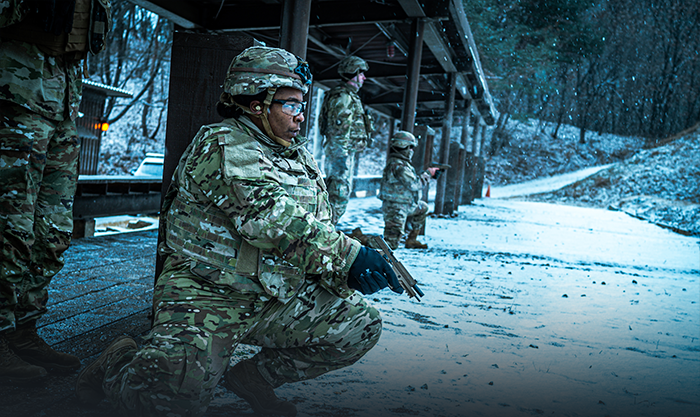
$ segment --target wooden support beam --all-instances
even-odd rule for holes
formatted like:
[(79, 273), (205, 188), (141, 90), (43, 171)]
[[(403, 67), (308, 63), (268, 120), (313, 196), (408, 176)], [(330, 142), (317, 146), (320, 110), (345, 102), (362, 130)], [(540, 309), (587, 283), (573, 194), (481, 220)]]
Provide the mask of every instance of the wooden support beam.
[(309, 24), (311, 5), (311, 0), (284, 0), (281, 26), (280, 31), (280, 47), (302, 58), (306, 59), (309, 28)]
[(414, 36), (409, 42), (409, 54), (408, 58), (409, 62), (407, 74), (408, 82), (404, 93), (403, 104), (403, 112), (401, 122), (401, 129), (409, 132), (413, 132), (415, 120), (415, 113), (419, 82), (422, 53), (423, 38), (425, 23), (423, 19), (419, 18), (413, 20), (411, 27), (411, 32)]
[[(280, 30), (280, 38), (279, 42), (280, 48), (284, 49), (306, 60), (311, 4), (311, 0), (284, 0), (282, 19)], [(301, 135), (305, 137), (308, 135), (309, 127), (307, 112), (305, 121), (301, 124)], [(313, 96), (311, 87), (305, 97), (308, 109), (312, 108)]]
[(462, 204), (466, 204), (471, 203), (462, 201), (462, 191), (465, 181), (465, 171), (467, 151), (469, 136), (469, 123), (471, 115), (471, 110), (472, 100), (466, 100), (465, 103), (462, 123), (461, 140), (461, 145), (459, 153), (458, 164), (455, 168), (455, 175), (457, 179), (455, 190), (454, 198), (456, 209)]
[[(445, 103), (445, 116), (442, 131), (442, 135), (440, 149), (440, 164), (449, 164), (450, 146), (450, 139), (452, 127), (452, 122), (454, 110), (454, 105), (456, 93), (456, 73), (450, 73), (449, 88), (449, 95)], [(434, 212), (437, 214), (450, 214), (445, 211), (445, 195), (447, 176), (452, 175), (449, 168), (446, 173), (438, 178), (436, 190), (435, 205)]]

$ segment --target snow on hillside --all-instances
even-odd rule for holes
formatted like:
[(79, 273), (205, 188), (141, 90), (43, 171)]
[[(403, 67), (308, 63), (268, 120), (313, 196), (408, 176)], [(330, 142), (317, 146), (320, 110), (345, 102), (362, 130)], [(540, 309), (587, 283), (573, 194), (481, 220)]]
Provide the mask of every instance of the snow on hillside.
[(528, 200), (608, 208), (623, 211), (633, 216), (644, 219), (684, 234), (700, 235), (700, 132), (696, 131), (658, 148), (641, 150), (632, 157), (617, 163), (592, 175), (553, 192), (528, 196)]

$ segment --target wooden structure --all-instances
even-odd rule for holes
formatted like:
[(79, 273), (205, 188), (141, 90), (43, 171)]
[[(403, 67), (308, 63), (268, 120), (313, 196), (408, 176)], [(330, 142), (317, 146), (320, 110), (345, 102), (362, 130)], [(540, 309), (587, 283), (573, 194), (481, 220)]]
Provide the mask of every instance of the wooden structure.
[(105, 121), (103, 117), (106, 98), (113, 97), (131, 98), (132, 94), (120, 89), (94, 82), (94, 81), (83, 79), (83, 95), (79, 110), (81, 116), (76, 121), (76, 125), (81, 145), (79, 164), (79, 174), (84, 175), (93, 175), (97, 174), (102, 134), (106, 129)]
[[(485, 124), (494, 124), (497, 116), (461, 0), (435, 0), (428, 2), (410, 0), (130, 0), (136, 4), (173, 21), (176, 26), (173, 49), (164, 177), (164, 192), (181, 154), (200, 126), (218, 119), (214, 110), (225, 71), (232, 58), (246, 47), (258, 44), (284, 48), (304, 58), (309, 62), (316, 86), (329, 87), (340, 81), (336, 68), (340, 60), (347, 55), (357, 55), (369, 62), (368, 80), (360, 92), (368, 106), (401, 122), (401, 129), (411, 131), (418, 125), (439, 127), (447, 132), (442, 139), (441, 163), (446, 163), (449, 153), (449, 135), (454, 107), (464, 107), (466, 102)], [(436, 208), (443, 207), (445, 179), (437, 185)], [(306, 100), (311, 102), (313, 95), (309, 94)]]

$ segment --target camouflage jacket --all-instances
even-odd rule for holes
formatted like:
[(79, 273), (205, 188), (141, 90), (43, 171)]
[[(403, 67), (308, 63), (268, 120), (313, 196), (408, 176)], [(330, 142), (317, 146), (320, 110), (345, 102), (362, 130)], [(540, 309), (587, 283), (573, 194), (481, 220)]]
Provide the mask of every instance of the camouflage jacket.
[[(62, 121), (69, 117), (74, 120), (77, 116), (82, 94), (82, 67), (83, 61), (80, 57), (85, 56), (86, 52), (52, 56), (39, 44), (23, 40), (22, 34), (28, 34), (36, 39), (48, 39), (53, 35), (46, 33), (36, 33), (31, 26), (18, 31), (14, 29), (23, 24), (26, 14), (24, 0), (0, 0), (0, 99), (15, 103), (52, 120)], [(109, 0), (86, 0), (95, 9), (95, 4), (100, 5), (100, 11), (108, 23), (102, 25), (102, 36), (106, 35), (111, 21)], [(81, 33), (84, 38), (82, 45), (87, 48), (90, 12), (85, 12), (81, 21), (86, 29)], [(83, 2), (86, 11), (91, 7)], [(72, 40), (76, 38), (66, 38)]]
[(228, 119), (202, 128), (181, 158), (162, 209), (165, 215), (165, 245), (161, 245), (161, 254), (174, 253), (191, 259), (193, 272), (205, 278), (233, 288), (241, 292), (255, 292), (286, 302), (294, 296), (305, 279), (315, 280), (335, 294), (345, 298), (352, 293), (346, 285), (348, 272), (360, 249), (359, 243), (336, 231), (330, 221), (331, 214), (323, 180), (317, 164), (305, 147), (305, 140), (300, 138), (288, 149), (275, 143), (260, 131), (245, 115), (239, 119)]
[(390, 154), (383, 172), (378, 198), (384, 201), (400, 203), (415, 204), (421, 197), (423, 183), (410, 162), (404, 156), (397, 154)]
[(359, 89), (346, 83), (342, 83), (330, 90), (326, 95), (323, 102), (319, 121), (320, 133), (325, 136), (325, 146), (338, 146), (347, 151), (362, 151), (370, 142), (372, 133), (374, 128), (372, 118), (364, 109), (358, 93)]

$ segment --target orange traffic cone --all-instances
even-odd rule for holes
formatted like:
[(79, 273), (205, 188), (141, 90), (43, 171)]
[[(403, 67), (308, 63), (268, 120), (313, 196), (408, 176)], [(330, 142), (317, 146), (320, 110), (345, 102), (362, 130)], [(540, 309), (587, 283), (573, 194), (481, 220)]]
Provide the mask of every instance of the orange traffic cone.
[(487, 189), (485, 197), (490, 197), (490, 189), (491, 191), (490, 183), (487, 188)]

